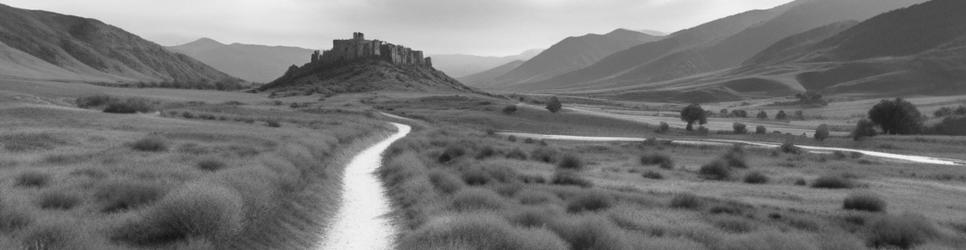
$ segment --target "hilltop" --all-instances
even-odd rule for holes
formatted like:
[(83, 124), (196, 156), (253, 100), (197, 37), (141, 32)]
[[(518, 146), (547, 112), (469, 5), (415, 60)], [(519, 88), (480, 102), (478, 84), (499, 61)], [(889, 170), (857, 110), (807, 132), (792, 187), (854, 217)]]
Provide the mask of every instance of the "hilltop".
[(406, 47), (378, 40), (366, 40), (363, 33), (355, 33), (352, 39), (334, 40), (332, 49), (321, 52), (317, 51), (311, 54), (309, 62), (301, 66), (292, 65), (283, 76), (261, 87), (261, 91), (284, 92), (288, 95), (295, 94), (312, 94), (317, 93), (327, 95), (384, 90), (409, 91), (434, 91), (457, 92), (473, 90), (432, 67), (432, 58), (423, 57), (423, 52)]

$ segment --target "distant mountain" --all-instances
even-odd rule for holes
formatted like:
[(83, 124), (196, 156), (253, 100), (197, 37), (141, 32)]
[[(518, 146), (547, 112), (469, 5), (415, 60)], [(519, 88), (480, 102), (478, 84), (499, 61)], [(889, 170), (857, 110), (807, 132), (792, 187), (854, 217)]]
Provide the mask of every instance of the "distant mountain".
[(499, 57), (491, 56), (481, 56), (457, 54), (445, 55), (431, 55), (434, 63), (434, 67), (454, 77), (463, 77), (482, 72), (514, 61), (521, 60), (525, 61), (530, 59), (542, 52), (542, 49), (532, 49), (517, 55)]
[[(794, 2), (764, 11), (754, 16), (761, 18), (750, 22), (738, 22), (747, 25), (736, 32), (705, 43), (678, 50), (672, 50), (668, 53), (655, 57), (637, 57), (651, 60), (637, 60), (638, 64), (624, 64), (616, 68), (609, 65), (601, 65), (606, 69), (603, 74), (590, 74), (590, 77), (573, 77), (561, 79), (552, 79), (543, 85), (557, 84), (585, 86), (598, 84), (609, 86), (627, 86), (661, 82), (739, 66), (744, 62), (776, 42), (789, 36), (834, 23), (850, 20), (863, 20), (887, 11), (908, 6), (926, 0), (799, 0)], [(587, 74), (574, 72), (579, 76)], [(756, 18), (745, 18), (750, 21)], [(726, 18), (719, 21), (725, 21), (730, 18)]]
[(623, 29), (618, 29), (604, 35), (590, 34), (578, 37), (569, 37), (554, 45), (517, 68), (496, 79), (497, 85), (516, 84), (546, 80), (558, 75), (579, 69), (597, 62), (601, 59), (619, 51), (638, 45), (659, 40), (660, 37)]
[(226, 73), (254, 82), (266, 83), (273, 80), (283, 73), (289, 66), (303, 63), (314, 50), (295, 47), (252, 45), (235, 43), (229, 45), (207, 38), (203, 38), (186, 44), (169, 47), (169, 49), (192, 57)]
[(810, 53), (814, 45), (857, 25), (860, 22), (851, 20), (831, 24), (817, 28), (798, 34), (790, 36), (777, 42), (743, 63), (747, 65), (779, 64), (794, 60), (797, 55)]
[(647, 34), (653, 36), (667, 36), (668, 34), (668, 33), (660, 31), (644, 29), (640, 30), (638, 30), (636, 31), (642, 33)]
[(546, 90), (587, 87), (592, 87), (597, 83), (614, 77), (671, 54), (711, 43), (735, 34), (780, 14), (786, 6), (770, 10), (754, 10), (716, 20), (696, 27), (676, 32), (659, 41), (641, 44), (609, 55), (595, 63), (581, 69), (562, 74), (546, 80), (524, 84), (518, 84), (503, 86), (507, 89)]
[(109, 83), (166, 83), (162, 86), (181, 87), (191, 87), (230, 88), (239, 87), (243, 81), (230, 76), (185, 55), (170, 52), (161, 46), (118, 28), (93, 19), (58, 14), (50, 12), (19, 9), (0, 4), (0, 57), (0, 74), (10, 77), (36, 79), (81, 81)]
[(485, 87), (494, 83), (495, 79), (500, 76), (504, 75), (513, 70), (517, 68), (526, 62), (522, 60), (519, 60), (504, 64), (486, 71), (463, 77), (457, 79), (468, 86), (481, 87)]
[(269, 91), (276, 95), (307, 95), (316, 94), (329, 95), (387, 90), (395, 91), (442, 92), (477, 92), (442, 72), (434, 69), (430, 59), (423, 57), (423, 52), (387, 42), (376, 40), (366, 40), (363, 33), (355, 33), (352, 39), (336, 40), (332, 49), (305, 56), (311, 60), (301, 66), (292, 66), (277, 79), (259, 88), (262, 91)]

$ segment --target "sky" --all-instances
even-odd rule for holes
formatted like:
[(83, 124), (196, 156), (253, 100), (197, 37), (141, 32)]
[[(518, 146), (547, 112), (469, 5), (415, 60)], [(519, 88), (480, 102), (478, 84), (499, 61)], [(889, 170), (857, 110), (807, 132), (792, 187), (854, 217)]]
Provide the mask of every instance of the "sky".
[(161, 0), (0, 0), (0, 3), (20, 8), (44, 10), (98, 19), (160, 44), (168, 46), (181, 44), (205, 37), (225, 43), (236, 43), (295, 46), (313, 49), (331, 48), (331, 40), (349, 38), (353, 32), (364, 32), (369, 39), (378, 39), (422, 50), (429, 54), (467, 54), (493, 56), (514, 55), (529, 49), (546, 48), (567, 37), (594, 33), (603, 34), (618, 28), (655, 30), (669, 33), (749, 10), (775, 7), (792, 0)]

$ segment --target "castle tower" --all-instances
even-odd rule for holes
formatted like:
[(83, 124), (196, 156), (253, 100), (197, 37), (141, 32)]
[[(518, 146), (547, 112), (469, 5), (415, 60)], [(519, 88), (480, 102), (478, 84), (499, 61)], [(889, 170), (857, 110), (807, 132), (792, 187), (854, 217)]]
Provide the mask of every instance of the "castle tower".
[(364, 38), (364, 34), (360, 32), (354, 32), (353, 35), (353, 39), (356, 40), (365, 40)]

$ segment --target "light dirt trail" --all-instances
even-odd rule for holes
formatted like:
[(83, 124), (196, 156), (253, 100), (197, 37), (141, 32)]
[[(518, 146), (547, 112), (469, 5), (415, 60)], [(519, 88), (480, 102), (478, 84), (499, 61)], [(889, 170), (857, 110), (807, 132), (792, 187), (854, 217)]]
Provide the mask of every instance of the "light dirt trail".
[[(805, 146), (797, 146), (814, 153), (830, 153), (835, 151), (863, 153), (865, 156), (891, 160), (919, 163), (955, 166), (966, 166), (966, 160), (941, 158), (922, 156), (897, 154), (874, 151), (831, 147)], [(519, 137), (539, 139), (579, 141), (608, 142), (642, 142), (647, 140), (646, 138), (626, 137), (601, 137), (539, 134), (510, 132), (501, 132), (500, 135), (511, 135)], [(658, 140), (665, 141), (669, 141), (673, 144), (702, 145), (717, 146), (729, 146), (738, 144), (764, 148), (777, 148), (782, 145), (775, 143), (735, 140), (712, 139), (692, 140), (684, 140), (662, 139), (658, 138)]]
[(368, 148), (357, 155), (347, 165), (343, 179), (342, 203), (333, 221), (326, 231), (327, 235), (322, 236), (321, 243), (316, 249), (329, 250), (356, 249), (368, 249), (379, 250), (392, 248), (392, 241), (396, 230), (386, 215), (391, 212), (390, 202), (386, 196), (382, 183), (374, 173), (382, 165), (382, 154), (391, 144), (407, 135), (411, 130), (411, 126), (395, 123), (391, 123), (397, 128), (397, 132), (388, 138)]

